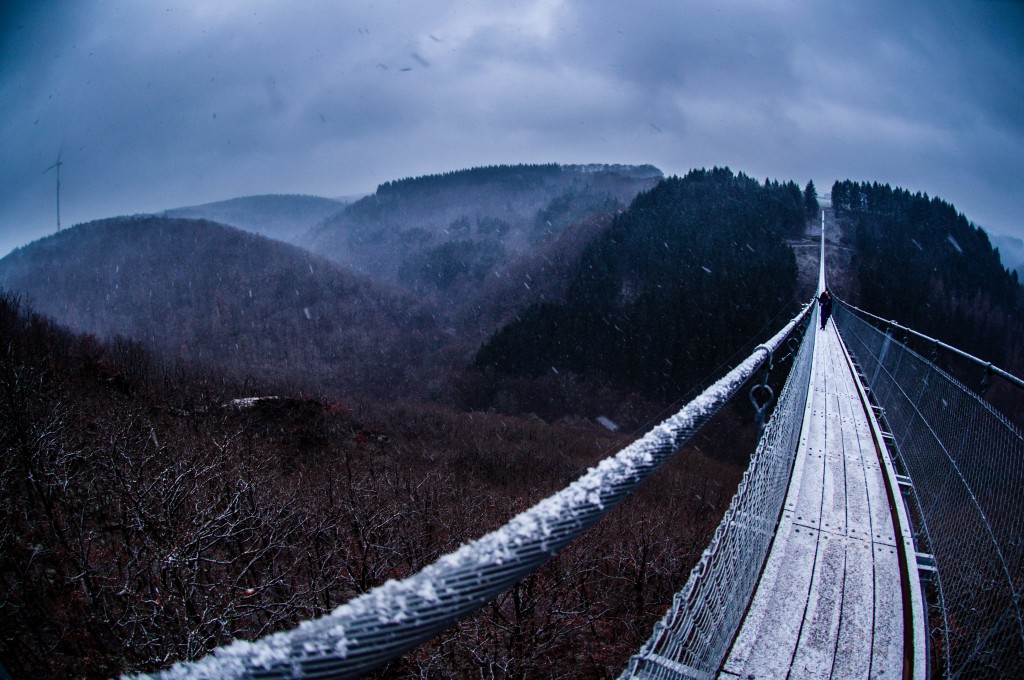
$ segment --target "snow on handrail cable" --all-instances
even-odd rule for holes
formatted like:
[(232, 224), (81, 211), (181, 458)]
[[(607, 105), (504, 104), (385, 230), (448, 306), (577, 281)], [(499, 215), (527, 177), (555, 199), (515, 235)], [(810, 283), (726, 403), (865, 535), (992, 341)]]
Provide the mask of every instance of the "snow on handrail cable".
[(540, 565), (604, 515), (666, 461), (731, 398), (804, 319), (813, 305), (808, 304), (783, 328), (727, 374), (646, 435), (600, 463), (570, 485), (511, 519), (506, 525), (467, 544), (403, 580), (391, 580), (347, 602), (323, 617), (303, 622), (293, 630), (273, 634), (254, 642), (235, 641), (194, 662), (181, 662), (153, 676), (163, 678), (227, 678), (358, 677), (428, 639), (501, 593)]

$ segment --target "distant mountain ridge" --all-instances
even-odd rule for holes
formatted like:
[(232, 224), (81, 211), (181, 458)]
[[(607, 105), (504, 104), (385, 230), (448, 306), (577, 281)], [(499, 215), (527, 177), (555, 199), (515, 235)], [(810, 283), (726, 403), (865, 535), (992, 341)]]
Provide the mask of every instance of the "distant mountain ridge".
[(610, 214), (624, 209), (639, 192), (652, 188), (664, 176), (655, 166), (545, 164), (490, 166), (385, 182), (371, 195), (359, 200), (307, 232), (299, 242), (320, 254), (383, 281), (394, 282), (421, 293), (479, 279), (545, 242), (551, 242), (563, 228), (601, 214)]
[(350, 201), (307, 195), (268, 194), (241, 197), (209, 203), (166, 210), (159, 214), (166, 217), (205, 219), (224, 224), (286, 242), (293, 242), (303, 233), (325, 219), (341, 211)]
[(664, 174), (654, 165), (592, 164), (572, 164), (562, 165), (551, 163), (550, 164), (485, 166), (389, 181), (379, 185), (377, 193), (385, 193), (413, 188), (445, 189), (458, 184), (464, 185), (513, 182), (532, 183), (564, 174), (604, 174), (636, 179), (662, 179)]
[(1024, 282), (1024, 242), (1021, 238), (1009, 236), (1000, 236), (990, 235), (989, 237), (993, 246), (999, 249), (1002, 263), (1007, 268), (1018, 273), (1019, 278)]
[[(166, 214), (204, 214), (247, 223), (249, 231), (204, 219), (140, 216), (116, 218), (80, 225), (16, 250), (0, 261), (0, 287), (24, 297), (36, 310), (80, 332), (131, 337), (164, 355), (225, 367), (233, 375), (285, 381), (336, 393), (355, 392), (390, 399), (436, 399), (452, 392), (452, 377), (465, 368), (480, 342), (526, 304), (564, 295), (564, 268), (577, 260), (584, 247), (640, 189), (654, 184), (662, 173), (651, 166), (578, 166), (567, 169), (552, 165), (484, 168), (387, 184), (342, 212), (359, 216), (377, 211), (391, 221), (430, 206), (429, 219), (446, 212), (461, 215), (454, 223), (435, 220), (436, 233), (403, 221), (394, 232), (422, 237), (428, 246), (407, 248), (388, 276), (375, 266), (352, 267), (251, 232), (262, 224), (282, 224), (281, 215), (312, 219), (339, 206), (335, 200), (304, 196), (255, 196), (173, 210)], [(469, 213), (483, 205), (513, 206), (520, 227), (543, 225), (543, 234), (512, 235), (512, 225), (485, 211)], [(367, 254), (384, 258), (394, 242), (367, 243)], [(520, 250), (508, 252), (509, 236), (521, 236)], [(372, 220), (356, 220), (361, 228), (375, 228)]]
[(413, 354), (444, 342), (431, 316), (415, 300), (299, 248), (210, 221), (138, 216), (104, 220), (76, 226), (18, 249), (0, 261), (0, 287), (24, 297), (34, 309), (74, 329), (106, 337), (123, 334), (165, 354), (220, 367), (240, 377), (256, 375), (269, 380), (294, 381), (308, 388), (343, 392), (355, 390), (383, 395), (404, 394), (403, 385), (418, 382), (409, 372), (421, 363)]
[[(390, 400), (423, 400), (556, 419), (569, 414), (630, 419), (614, 412), (634, 396), (650, 403), (679, 395), (765, 329), (792, 304), (797, 263), (805, 270), (817, 261), (795, 260), (790, 243), (804, 240), (808, 207), (795, 182), (757, 181), (722, 167), (664, 179), (654, 166), (562, 166), (551, 164), (477, 168), (389, 182), (320, 223), (309, 233), (340, 249), (331, 258), (213, 221), (152, 216), (122, 217), (76, 226), (14, 251), (0, 261), (0, 287), (22, 296), (37, 310), (78, 331), (132, 337), (164, 355), (220, 366), (237, 376), (252, 375), (339, 394), (356, 392)], [(844, 298), (980, 353), (1012, 368), (1023, 354), (1012, 337), (1019, 325), (1020, 281), (1002, 269), (986, 236), (946, 203), (886, 187), (839, 183), (832, 189), (836, 212), (846, 238), (844, 276), (830, 278)], [(267, 206), (303, 203), (304, 197), (270, 197)], [(252, 210), (260, 196), (221, 204)]]

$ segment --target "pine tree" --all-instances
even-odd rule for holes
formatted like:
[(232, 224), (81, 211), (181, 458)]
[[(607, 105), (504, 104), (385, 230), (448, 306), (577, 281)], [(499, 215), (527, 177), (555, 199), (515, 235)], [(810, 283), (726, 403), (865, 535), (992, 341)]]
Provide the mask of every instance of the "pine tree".
[(809, 219), (812, 219), (818, 215), (820, 208), (817, 198), (816, 190), (812, 180), (809, 180), (804, 190), (804, 205), (806, 213)]

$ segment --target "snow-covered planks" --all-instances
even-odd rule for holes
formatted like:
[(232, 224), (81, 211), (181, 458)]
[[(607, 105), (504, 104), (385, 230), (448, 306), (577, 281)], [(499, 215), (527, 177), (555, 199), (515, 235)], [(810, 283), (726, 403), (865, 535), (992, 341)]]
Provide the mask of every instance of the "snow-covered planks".
[(812, 392), (781, 522), (753, 602), (723, 668), (722, 677), (789, 678), (818, 677), (851, 678), (900, 677), (903, 661), (903, 620), (901, 582), (892, 517), (872, 433), (856, 383), (832, 324), (819, 333), (812, 372)]

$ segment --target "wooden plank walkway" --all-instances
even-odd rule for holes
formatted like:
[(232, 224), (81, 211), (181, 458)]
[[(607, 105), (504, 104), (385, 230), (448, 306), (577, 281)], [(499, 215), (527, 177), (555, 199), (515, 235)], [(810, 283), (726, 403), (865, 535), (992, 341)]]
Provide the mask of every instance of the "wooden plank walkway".
[(872, 431), (853, 374), (831, 321), (823, 332), (819, 330), (813, 360), (811, 388), (792, 477), (778, 530), (751, 606), (721, 672), (720, 678), (900, 678), (904, 664), (903, 595), (892, 512)]

